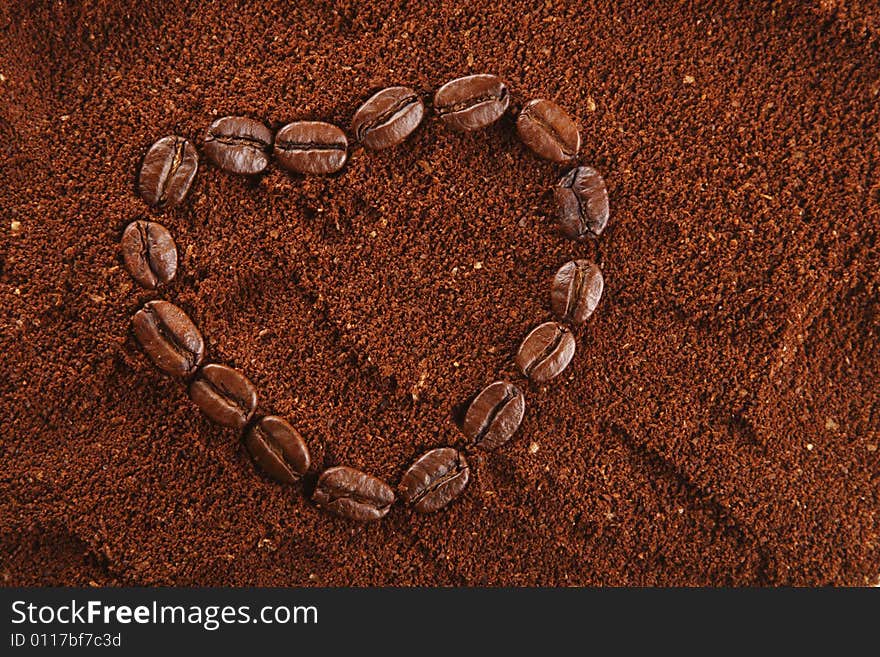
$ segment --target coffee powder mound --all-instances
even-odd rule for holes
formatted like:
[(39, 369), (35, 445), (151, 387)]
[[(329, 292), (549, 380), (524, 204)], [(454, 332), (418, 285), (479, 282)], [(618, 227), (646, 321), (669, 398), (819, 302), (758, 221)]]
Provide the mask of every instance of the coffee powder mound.
[[(661, 3), (603, 0), (593, 4), (476, 1), (436, 8), (436, 3), (250, 3), (240, 7), (164, 2), (5, 3), (0, 14), (0, 350), (0, 581), (5, 584), (294, 585), (874, 584), (880, 573), (880, 262), (876, 240), (880, 218), (880, 59), (875, 34), (880, 12), (869, 3)], [(552, 316), (549, 281), (565, 261), (590, 258), (600, 264), (606, 287), (595, 313), (579, 331), (575, 358), (560, 376), (541, 386), (521, 382), (528, 403), (520, 431), (498, 451), (468, 455), (471, 483), (449, 507), (428, 516), (397, 506), (382, 521), (360, 526), (318, 510), (297, 487), (280, 485), (257, 470), (232, 431), (213, 426), (188, 399), (186, 388), (155, 369), (130, 334), (130, 316), (158, 293), (137, 287), (122, 266), (118, 246), (124, 227), (142, 217), (168, 227), (179, 251), (178, 274), (159, 294), (188, 313), (205, 337), (207, 359), (244, 372), (259, 391), (260, 410), (289, 418), (306, 439), (318, 468), (349, 465), (395, 485), (412, 462), (431, 448), (464, 445), (453, 420), (462, 403), (495, 379), (517, 376), (512, 360), (524, 335)], [(372, 93), (394, 84), (414, 88), (427, 103), (425, 120), (402, 145), (376, 152), (351, 144), (343, 171), (323, 178), (289, 174), (274, 163), (255, 178), (223, 173), (203, 157), (204, 130), (221, 116), (249, 116), (275, 130), (296, 120), (327, 121), (348, 130), (354, 112)], [(567, 169), (537, 158), (517, 140), (513, 111), (485, 130), (462, 134), (443, 128), (430, 105), (434, 90), (455, 76), (496, 73), (511, 89), (513, 109), (536, 97), (555, 101), (578, 122), (583, 142), (578, 162), (599, 169), (607, 183), (612, 217), (600, 239), (575, 244), (557, 233), (552, 186)], [(165, 135), (185, 136), (203, 153), (198, 174), (185, 202), (161, 212), (137, 197), (136, 173), (149, 146)]]

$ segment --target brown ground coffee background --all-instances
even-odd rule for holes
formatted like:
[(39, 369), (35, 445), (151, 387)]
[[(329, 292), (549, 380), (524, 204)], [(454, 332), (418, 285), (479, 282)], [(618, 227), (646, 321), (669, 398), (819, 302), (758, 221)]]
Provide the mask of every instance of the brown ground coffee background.
[[(0, 242), (0, 572), (2, 584), (469, 585), (690, 584), (869, 584), (880, 574), (880, 283), (877, 235), (880, 218), (880, 13), (867, 2), (477, 2), (466, 3), (240, 3), (12, 2), (0, 9), (0, 198), (3, 220)], [(598, 244), (571, 244), (556, 233), (550, 187), (562, 170), (531, 156), (516, 140), (510, 117), (484, 132), (461, 136), (429, 119), (403, 147), (377, 154), (356, 149), (341, 176), (301, 179), (274, 168), (253, 181), (225, 174), (204, 163), (187, 203), (160, 216), (178, 241), (182, 269), (164, 296), (188, 310), (205, 334), (211, 359), (244, 369), (260, 389), (262, 410), (288, 415), (307, 437), (320, 464), (352, 464), (396, 483), (408, 463), (426, 448), (459, 442), (452, 408), (510, 367), (512, 353), (528, 329), (549, 317), (549, 277), (573, 256), (595, 257), (606, 275), (606, 296), (583, 332), (571, 368), (551, 386), (527, 388), (528, 413), (520, 433), (503, 449), (472, 461), (474, 479), (463, 497), (442, 513), (425, 517), (398, 509), (382, 522), (362, 527), (330, 517), (257, 472), (230, 432), (214, 427), (193, 408), (181, 386), (161, 375), (141, 354), (129, 332), (129, 317), (152, 294), (137, 289), (121, 267), (116, 245), (126, 223), (149, 212), (134, 191), (139, 160), (154, 140), (172, 132), (197, 140), (216, 116), (245, 113), (276, 127), (300, 117), (347, 125), (359, 104), (383, 85), (407, 84), (427, 94), (452, 77), (474, 72), (496, 72), (508, 82), (517, 102), (547, 96), (571, 111), (583, 129), (583, 162), (601, 169), (609, 186), (613, 220)]]

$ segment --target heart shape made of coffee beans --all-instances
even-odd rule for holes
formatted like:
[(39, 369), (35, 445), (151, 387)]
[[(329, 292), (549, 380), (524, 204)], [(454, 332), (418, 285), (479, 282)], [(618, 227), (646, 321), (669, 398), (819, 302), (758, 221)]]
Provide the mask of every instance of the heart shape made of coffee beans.
[[(240, 434), (255, 463), (278, 482), (295, 485), (314, 468), (306, 441), (288, 421), (278, 416), (257, 414), (258, 391), (243, 373), (224, 364), (206, 363), (205, 339), (185, 311), (167, 301), (158, 299), (147, 302), (132, 318), (133, 333), (148, 357), (165, 373), (187, 382), (190, 398), (209, 419)], [(320, 472), (310, 497), (317, 506), (357, 522), (383, 518), (398, 498), (419, 512), (428, 513), (441, 509), (463, 492), (471, 476), (465, 450), (495, 450), (509, 441), (519, 427), (525, 412), (525, 394), (514, 381), (499, 379), (488, 385), (464, 404), (458, 423), (466, 444), (460, 449), (447, 446), (432, 449), (418, 458), (403, 475), (396, 491), (384, 481), (347, 465), (332, 466)], [(266, 125), (249, 117), (220, 118), (207, 129), (202, 152), (217, 168), (248, 177), (262, 173), (273, 161), (291, 172), (304, 175), (331, 175), (342, 170), (348, 159), (349, 139), (341, 128), (321, 121), (294, 121), (273, 134)], [(595, 311), (605, 286), (600, 268), (590, 260), (576, 259), (561, 265), (551, 283), (550, 304), (556, 319), (539, 324), (524, 337), (513, 360), (520, 374), (534, 383), (545, 383), (560, 375), (572, 361), (576, 346), (575, 331)], [(425, 100), (411, 88), (396, 86), (381, 90), (368, 99), (353, 116), (350, 127), (356, 141), (369, 151), (391, 148), (401, 145), (425, 119)], [(433, 108), (442, 123), (455, 131), (472, 132), (492, 125), (507, 113), (512, 95), (498, 76), (483, 74), (455, 79), (441, 86), (433, 96)], [(199, 155), (194, 145), (184, 137), (170, 136), (158, 140), (145, 155), (138, 180), (139, 195), (154, 208), (169, 208), (184, 202), (199, 167)], [(588, 166), (573, 166), (554, 187), (561, 235), (574, 241), (599, 236), (607, 225), (610, 205), (602, 175)], [(154, 290), (173, 280), (177, 272), (177, 247), (169, 231), (159, 223), (138, 219), (127, 226), (120, 241), (124, 266), (139, 285)], [(571, 118), (551, 100), (531, 100), (518, 111), (515, 130), (524, 144), (540, 157), (561, 164), (573, 164), (581, 147), (580, 132)]]

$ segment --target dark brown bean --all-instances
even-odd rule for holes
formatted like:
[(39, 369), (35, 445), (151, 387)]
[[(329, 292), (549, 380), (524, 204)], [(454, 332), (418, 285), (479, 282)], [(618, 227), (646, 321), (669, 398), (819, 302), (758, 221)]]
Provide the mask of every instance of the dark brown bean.
[(180, 203), (185, 197), (195, 177), (198, 167), (198, 154), (195, 147), (186, 139), (176, 136), (167, 136), (152, 144), (143, 161), (139, 177), (139, 191), (142, 197), (149, 205), (159, 207), (172, 207)]
[(205, 415), (218, 424), (239, 430), (243, 429), (252, 416), (257, 406), (257, 395), (255, 387), (241, 372), (227, 366), (218, 364), (208, 364), (201, 368), (189, 387), (190, 398), (202, 411)]
[(123, 233), (121, 244), (123, 263), (127, 271), (137, 283), (146, 288), (153, 289), (173, 279), (177, 268), (177, 252), (175, 243), (168, 230), (160, 224), (142, 220), (136, 220), (128, 225)]
[(507, 442), (520, 426), (525, 411), (525, 398), (518, 387), (506, 381), (496, 381), (488, 386), (475, 397), (465, 414), (461, 431), (478, 447), (485, 450), (492, 450)]
[(517, 120), (517, 132), (524, 144), (541, 157), (559, 163), (567, 162), (576, 157), (581, 145), (580, 134), (574, 122), (564, 110), (550, 100), (537, 99), (531, 101), (524, 106)]
[(272, 142), (272, 132), (260, 122), (244, 117), (225, 117), (215, 121), (208, 129), (205, 137), (204, 150), (207, 157), (220, 168), (231, 173), (250, 175), (258, 174), (266, 168), (269, 162), (269, 152)]
[(343, 131), (338, 127), (328, 123), (313, 121), (297, 121), (284, 126), (275, 137), (274, 154), (279, 163), (285, 168), (296, 173), (320, 175), (334, 173), (342, 168), (347, 158), (347, 139)]
[(356, 521), (370, 521), (380, 519), (388, 513), (395, 499), (394, 492), (389, 485), (377, 478), (347, 466), (337, 466), (324, 471), (318, 481), (312, 499), (315, 504), (337, 515)]
[(434, 106), (444, 124), (453, 129), (463, 131), (471, 131), (485, 128), (499, 119), (505, 112), (509, 104), (509, 93), (505, 84), (496, 75), (478, 74), (459, 78), (446, 83), (434, 95)]
[(534, 382), (540, 383), (548, 381), (561, 374), (571, 361), (575, 351), (575, 339), (570, 330), (563, 325), (555, 322), (548, 322), (538, 326), (527, 335), (521, 345), (516, 358), (516, 363), (524, 375)]
[(453, 448), (440, 448), (429, 451), (416, 460), (403, 476), (400, 485), (400, 494), (403, 501), (421, 513), (431, 513), (444, 507), (461, 494), (469, 480), (469, 468), (464, 456)]
[(600, 268), (594, 263), (587, 260), (577, 260), (566, 263), (557, 271), (551, 286), (551, 303), (554, 313), (562, 319), (576, 325), (584, 323), (594, 312), (600, 300), (604, 286), (604, 281)]
[(384, 89), (373, 95), (356, 112), (352, 120), (352, 130), (358, 141), (368, 148), (376, 150), (392, 147), (401, 143), (414, 131), (422, 120), (424, 115), (424, 104), (415, 91), (407, 87), (398, 86)]
[(159, 368), (170, 375), (182, 377), (188, 376), (194, 372), (204, 357), (204, 341), (199, 331), (184, 311), (167, 301), (155, 300), (147, 303), (134, 316), (132, 321), (134, 333), (145, 352)]
[(601, 175), (592, 167), (577, 167), (564, 175), (554, 190), (558, 206), (558, 217), (563, 234), (571, 239), (582, 239), (588, 235), (599, 236), (607, 225), (609, 217), (609, 202), (605, 183)]
[(282, 418), (275, 416), (265, 416), (251, 426), (246, 435), (245, 444), (255, 462), (266, 472), (278, 481), (291, 484), (295, 483), (308, 471), (311, 461), (309, 451), (300, 433)]

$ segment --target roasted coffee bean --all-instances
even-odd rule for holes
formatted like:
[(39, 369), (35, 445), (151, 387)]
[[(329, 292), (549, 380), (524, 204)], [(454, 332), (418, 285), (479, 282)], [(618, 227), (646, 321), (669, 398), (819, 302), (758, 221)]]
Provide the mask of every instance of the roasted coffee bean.
[(285, 168), (296, 173), (321, 175), (334, 173), (342, 168), (347, 158), (347, 138), (341, 129), (331, 124), (314, 121), (297, 121), (284, 126), (277, 134), (275, 139), (274, 154), (279, 163)]
[(161, 300), (147, 302), (134, 316), (132, 321), (134, 333), (145, 352), (160, 369), (173, 376), (185, 377), (193, 373), (204, 358), (204, 341), (199, 331), (184, 311), (169, 302)]
[(257, 406), (257, 395), (255, 387), (242, 373), (225, 365), (209, 364), (201, 368), (189, 387), (190, 398), (202, 411), (205, 415), (218, 424), (239, 430), (243, 429), (252, 416)]
[(557, 272), (553, 280), (551, 288), (551, 303), (554, 313), (560, 318), (573, 324), (582, 324), (592, 315), (600, 300), (604, 286), (604, 280), (600, 269), (596, 264), (587, 260), (576, 260), (564, 264)]
[(144, 200), (150, 205), (160, 207), (171, 207), (180, 203), (186, 195), (196, 174), (198, 167), (198, 155), (195, 147), (186, 139), (176, 136), (169, 136), (161, 139), (152, 145), (144, 158), (139, 177), (139, 191)]
[(474, 398), (465, 414), (461, 430), (476, 446), (486, 450), (495, 449), (509, 440), (521, 424), (525, 408), (525, 399), (520, 389), (508, 381), (496, 381), (485, 388)]
[(424, 105), (420, 97), (410, 88), (398, 86), (387, 88), (375, 94), (358, 109), (352, 120), (352, 130), (358, 141), (368, 148), (376, 150), (387, 148), (400, 144), (414, 131), (422, 120), (424, 115)]
[(403, 501), (421, 513), (431, 513), (447, 505), (463, 491), (469, 480), (469, 469), (465, 458), (457, 450), (450, 448), (439, 448), (428, 452), (415, 461), (402, 477), (400, 488), (400, 494)]
[(434, 106), (444, 124), (451, 128), (462, 131), (471, 131), (485, 128), (499, 119), (505, 112), (509, 104), (509, 93), (505, 84), (495, 75), (482, 74), (463, 77), (448, 82), (438, 89), (434, 97)]
[(319, 506), (337, 515), (356, 521), (370, 521), (380, 519), (388, 513), (395, 499), (394, 491), (382, 480), (347, 466), (337, 466), (324, 471), (318, 481), (311, 499)]
[(309, 451), (300, 433), (281, 417), (267, 415), (251, 426), (245, 438), (245, 444), (255, 462), (266, 472), (275, 479), (284, 483), (294, 484), (308, 471), (311, 462)]
[(516, 358), (516, 363), (524, 375), (533, 381), (539, 383), (548, 381), (559, 375), (568, 366), (575, 352), (575, 339), (570, 330), (563, 325), (555, 322), (548, 322), (540, 325), (530, 332), (521, 345)]
[(233, 173), (247, 175), (258, 174), (266, 168), (269, 162), (269, 153), (272, 142), (272, 132), (260, 122), (244, 117), (225, 117), (215, 121), (207, 130), (204, 146), (205, 155), (221, 169)]
[(578, 167), (564, 175), (554, 190), (558, 206), (560, 227), (564, 235), (572, 239), (582, 239), (588, 235), (599, 236), (607, 225), (609, 217), (609, 202), (605, 183), (601, 175), (592, 167)]
[(525, 145), (542, 158), (561, 163), (571, 161), (577, 154), (581, 146), (580, 134), (574, 122), (564, 110), (550, 100), (538, 99), (529, 102), (523, 107), (516, 124), (518, 134)]
[(145, 288), (153, 289), (173, 279), (177, 268), (177, 251), (174, 241), (169, 232), (164, 226), (153, 222), (138, 220), (129, 224), (123, 233), (121, 247), (124, 266), (135, 281)]

